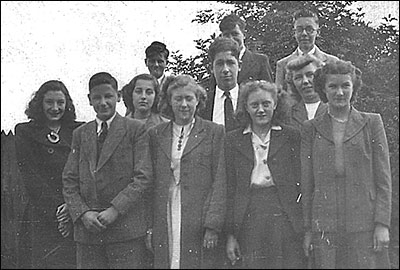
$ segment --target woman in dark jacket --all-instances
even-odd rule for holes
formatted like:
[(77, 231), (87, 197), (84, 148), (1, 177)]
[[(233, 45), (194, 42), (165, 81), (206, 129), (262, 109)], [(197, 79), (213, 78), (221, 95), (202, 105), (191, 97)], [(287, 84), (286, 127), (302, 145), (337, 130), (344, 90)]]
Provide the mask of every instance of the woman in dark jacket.
[(300, 149), (300, 132), (296, 129), (282, 124), (287, 119), (288, 109), (287, 92), (278, 93), (277, 85), (264, 81), (252, 81), (241, 86), (239, 94), (237, 117), (243, 127), (227, 133), (225, 146), (227, 183), (228, 190), (227, 197), (227, 242), (226, 251), (229, 259), (233, 265), (240, 261), (239, 267), (253, 269), (266, 269), (304, 268), (305, 258), (301, 249), (303, 225), (300, 198), (300, 161), (299, 157)]
[(21, 267), (44, 268), (76, 268), (75, 251), (75, 245), (73, 241), (72, 228), (69, 222), (69, 215), (63, 200), (61, 175), (70, 150), (72, 131), (83, 122), (75, 122), (75, 109), (70, 95), (66, 87), (61, 81), (52, 80), (44, 83), (34, 95), (25, 112), (30, 121), (17, 124), (15, 128), (16, 142), (16, 156), (28, 197), (28, 203), (24, 217), (24, 224), (20, 242), (19, 259)]

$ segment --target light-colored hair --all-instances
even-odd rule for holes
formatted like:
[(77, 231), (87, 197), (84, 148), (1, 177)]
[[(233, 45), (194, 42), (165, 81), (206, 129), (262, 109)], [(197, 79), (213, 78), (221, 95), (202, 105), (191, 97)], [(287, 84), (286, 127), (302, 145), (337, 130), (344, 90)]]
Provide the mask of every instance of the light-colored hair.
[(288, 84), (292, 90), (292, 94), (294, 99), (298, 102), (301, 101), (302, 98), (300, 94), (296, 88), (293, 81), (293, 76), (294, 72), (299, 70), (310, 64), (312, 64), (317, 68), (321, 67), (324, 63), (324, 62), (313, 55), (307, 54), (305, 55), (296, 57), (296, 58), (287, 63), (286, 68), (286, 72), (285, 79)]
[(277, 106), (274, 111), (273, 118), (272, 116), (271, 123), (274, 125), (286, 124), (289, 123), (289, 111), (290, 106), (288, 93), (285, 91), (281, 91), (275, 83), (268, 82), (264, 80), (258, 80), (254, 81), (250, 81), (246, 83), (240, 85), (240, 89), (239, 94), (237, 111), (235, 112), (235, 116), (238, 121), (242, 127), (247, 127), (251, 122), (251, 118), (249, 114), (246, 109), (246, 105), (250, 94), (255, 92), (259, 90), (265, 91), (271, 93), (272, 97), (274, 101)]
[(205, 106), (207, 95), (206, 90), (195, 81), (194, 78), (189, 75), (179, 75), (175, 77), (171, 76), (169, 81), (164, 84), (162, 91), (163, 93), (161, 97), (160, 104), (160, 109), (163, 114), (164, 115), (171, 119), (174, 119), (174, 116), (171, 104), (171, 93), (175, 90), (186, 86), (190, 86), (194, 93), (198, 101), (198, 104), (196, 110), (196, 114), (200, 110), (202, 110)]

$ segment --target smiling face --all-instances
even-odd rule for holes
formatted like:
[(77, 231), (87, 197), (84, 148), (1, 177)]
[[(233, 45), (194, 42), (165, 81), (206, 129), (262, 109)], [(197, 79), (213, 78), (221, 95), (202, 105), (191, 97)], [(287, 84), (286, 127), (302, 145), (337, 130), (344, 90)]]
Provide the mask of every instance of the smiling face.
[(132, 94), (132, 99), (135, 110), (136, 111), (137, 110), (142, 114), (150, 114), (151, 109), (153, 105), (155, 97), (155, 90), (153, 81), (140, 79), (138, 80), (137, 80), (134, 88)]
[(145, 63), (149, 71), (149, 73), (158, 79), (163, 75), (167, 64), (167, 60), (164, 54), (158, 53), (159, 54), (154, 54), (145, 59)]
[(350, 74), (328, 74), (326, 77), (325, 88), (324, 86), (324, 91), (328, 100), (329, 106), (335, 109), (341, 109), (350, 107), (352, 94), (353, 94), (353, 83), (352, 78)]
[(251, 118), (253, 130), (257, 128), (262, 129), (268, 126), (272, 119), (273, 113), (276, 107), (276, 103), (271, 93), (265, 90), (259, 89), (249, 94), (246, 104), (246, 110)]
[(314, 77), (314, 74), (317, 68), (313, 63), (310, 63), (299, 70), (293, 71), (293, 74), (292, 79), (297, 91), (298, 91), (302, 98), (305, 103), (314, 103), (320, 100), (319, 95), (315, 92), (314, 87), (313, 81)]
[(225, 91), (230, 90), (236, 86), (239, 69), (239, 63), (237, 58), (233, 55), (231, 51), (224, 51), (216, 54), (214, 60), (212, 64), (212, 71), (216, 80), (217, 84), (220, 89)]
[(120, 100), (120, 94), (109, 84), (101, 84), (92, 88), (88, 96), (90, 104), (94, 109), (97, 115), (100, 120), (105, 121), (111, 118), (114, 114), (116, 110), (116, 105)]
[(66, 104), (66, 98), (63, 92), (58, 90), (50, 90), (45, 93), (43, 99), (42, 105), (44, 113), (48, 122), (56, 122), (60, 120), (63, 116), (65, 112)]
[(314, 47), (316, 38), (318, 34), (318, 29), (319, 29), (318, 25), (313, 17), (300, 17), (295, 21), (294, 25), (295, 37), (298, 44), (298, 45), (303, 52), (307, 52), (309, 51)]
[(190, 84), (186, 85), (187, 86), (177, 88), (171, 91), (171, 104), (172, 110), (174, 114), (175, 123), (179, 125), (185, 125), (189, 123), (193, 120), (196, 109), (199, 102), (196, 96), (195, 92), (192, 88)]

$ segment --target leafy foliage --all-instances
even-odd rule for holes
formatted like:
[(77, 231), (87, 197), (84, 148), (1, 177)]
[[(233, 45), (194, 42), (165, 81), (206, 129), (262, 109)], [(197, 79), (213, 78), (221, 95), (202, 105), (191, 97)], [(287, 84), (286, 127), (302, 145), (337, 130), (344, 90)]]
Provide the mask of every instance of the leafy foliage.
[[(349, 8), (354, 1), (218, 1), (232, 5), (232, 10), (246, 20), (246, 46), (250, 49), (269, 55), (271, 68), (275, 71), (276, 61), (290, 54), (296, 49), (297, 45), (293, 32), (293, 21), (292, 14), (297, 10), (304, 7), (315, 11), (319, 16), (320, 33), (316, 41), (317, 47), (344, 60), (350, 61), (363, 71), (363, 87), (359, 94), (354, 106), (362, 111), (381, 113), (384, 123), (389, 145), (393, 183), (393, 209), (391, 242), (397, 244), (397, 257), (394, 268), (398, 268), (399, 218), (398, 212), (399, 208), (399, 88), (399, 30), (392, 24), (397, 20), (389, 15), (384, 18), (384, 22), (375, 29), (363, 21), (364, 14), (361, 8), (355, 10)], [(200, 50), (200, 54), (184, 59), (177, 51), (172, 54), (173, 61), (171, 68), (176, 74), (183, 73), (194, 75), (198, 81), (204, 83), (209, 78), (207, 52), (209, 45), (216, 36), (212, 36), (205, 40), (200, 39), (195, 40), (196, 48)], [(201, 10), (191, 22), (202, 24), (213, 22), (218, 22), (230, 11), (224, 10), (217, 12), (210, 10)]]

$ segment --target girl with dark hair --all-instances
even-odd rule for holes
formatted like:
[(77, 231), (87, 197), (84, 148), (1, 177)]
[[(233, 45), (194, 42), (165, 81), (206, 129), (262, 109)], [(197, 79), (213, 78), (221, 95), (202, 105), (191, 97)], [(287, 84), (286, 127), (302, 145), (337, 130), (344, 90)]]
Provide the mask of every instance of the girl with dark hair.
[(34, 94), (25, 112), (30, 121), (17, 124), (15, 128), (16, 141), (16, 153), (18, 165), (22, 176), (28, 198), (28, 203), (25, 211), (20, 241), (19, 258), (19, 268), (76, 268), (75, 248), (69, 214), (63, 200), (61, 175), (70, 150), (72, 135), (73, 130), (83, 123), (76, 122), (75, 108), (68, 90), (61, 81), (52, 80), (44, 83)]

